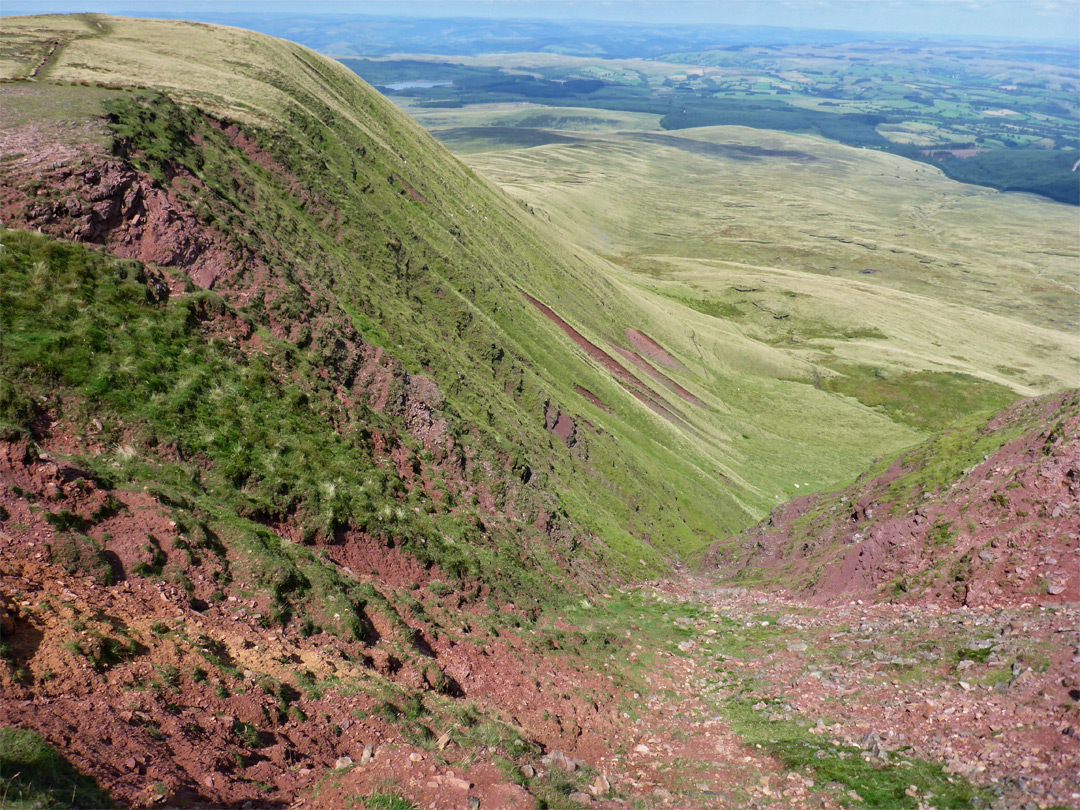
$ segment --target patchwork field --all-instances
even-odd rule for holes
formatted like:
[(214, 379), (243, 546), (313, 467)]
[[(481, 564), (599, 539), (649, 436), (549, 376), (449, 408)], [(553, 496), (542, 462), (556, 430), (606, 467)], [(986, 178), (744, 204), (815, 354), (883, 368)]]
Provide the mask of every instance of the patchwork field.
[(952, 178), (1004, 190), (1026, 191), (1073, 204), (1080, 202), (1077, 180), (1071, 171), (1080, 144), (1077, 140), (1079, 70), (1075, 51), (1063, 46), (998, 43), (894, 41), (780, 43), (768, 37), (694, 51), (685, 47), (644, 59), (608, 58), (601, 55), (543, 53), (413, 54), (364, 58), (342, 57), (345, 64), (388, 94), (417, 110), (452, 109), (494, 102), (519, 102), (655, 114), (666, 131), (721, 125), (819, 135), (844, 144), (896, 154), (939, 167)]

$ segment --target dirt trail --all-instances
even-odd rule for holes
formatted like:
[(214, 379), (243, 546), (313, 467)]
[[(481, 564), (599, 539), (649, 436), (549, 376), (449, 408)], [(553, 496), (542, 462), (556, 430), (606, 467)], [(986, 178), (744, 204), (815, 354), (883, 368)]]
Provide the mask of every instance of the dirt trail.
[[(728, 633), (756, 640), (756, 648), (741, 655), (723, 654), (707, 622), (697, 622), (695, 639), (678, 644), (695, 663), (693, 685), (704, 695), (753, 701), (762, 723), (801, 722), (830, 749), (853, 746), (865, 760), (882, 765), (916, 757), (944, 765), (945, 774), (962, 777), (987, 790), (992, 807), (1080, 807), (1080, 680), (1075, 673), (1080, 657), (1080, 605), (1074, 601), (972, 609), (945, 604), (901, 605), (854, 602), (823, 608), (802, 601), (717, 586), (710, 579), (690, 578), (656, 585), (655, 592), (680, 603), (705, 607), (715, 617), (729, 618)], [(918, 807), (933, 807), (933, 797), (922, 796)]]
[(556, 325), (576, 343), (585, 353), (617, 378), (630, 385), (638, 385), (637, 379), (624, 367), (609, 354), (595, 345), (565, 321), (550, 307), (529, 295), (525, 294), (530, 303)]
[(54, 58), (57, 52), (68, 43), (57, 40), (50, 43), (49, 49), (38, 63), (28, 75), (28, 80), (36, 80), (42, 72)]

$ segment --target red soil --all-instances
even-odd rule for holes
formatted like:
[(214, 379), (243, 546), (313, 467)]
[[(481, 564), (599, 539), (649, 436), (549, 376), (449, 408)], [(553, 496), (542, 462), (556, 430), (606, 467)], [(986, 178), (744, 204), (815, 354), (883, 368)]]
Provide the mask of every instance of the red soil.
[(689, 403), (699, 406), (703, 404), (698, 398), (682, 386), (665, 375), (654, 367), (636, 352), (619, 347), (614, 344), (610, 344), (614, 350), (658, 382), (672, 390)]
[[(464, 588), (449, 594), (428, 589), (441, 572), (424, 567), (398, 548), (351, 532), (322, 547), (347, 575), (368, 582), (393, 605), (403, 589), (422, 601), (428, 614), (422, 621), (400, 609), (394, 624), (380, 611), (369, 613), (380, 639), (360, 644), (320, 632), (306, 637), (296, 626), (262, 626), (270, 607), (263, 596), (250, 596), (242, 555), (227, 555), (237, 581), (224, 585), (224, 599), (210, 597), (219, 563), (185, 559), (168, 508), (146, 492), (106, 491), (69, 462), (53, 457), (59, 447), (74, 449), (74, 438), (59, 425), (51, 436), (40, 436), (41, 456), (26, 442), (0, 442), (0, 500), (8, 515), (0, 557), (0, 618), (11, 661), (0, 665), (0, 725), (34, 729), (125, 806), (271, 806), (349, 807), (354, 797), (393, 786), (423, 807), (458, 808), (472, 795), (485, 807), (534, 807), (534, 799), (501, 771), (479, 743), (461, 749), (452, 739), (435, 748), (408, 742), (405, 724), (385, 719), (381, 700), (400, 700), (398, 686), (472, 704), (551, 752), (564, 751), (566, 762), (593, 765), (621, 793), (641, 800), (679, 789), (682, 777), (659, 766), (677, 756), (701, 764), (709, 790), (732, 790), (733, 772), (747, 779), (778, 770), (773, 761), (744, 748), (721, 726), (705, 731), (710, 747), (694, 746), (691, 722), (672, 714), (668, 688), (676, 690), (689, 713), (696, 699), (681, 662), (666, 656), (650, 675), (658, 694), (637, 710), (645, 725), (632, 725), (622, 708), (638, 699), (605, 668), (562, 652), (558, 640), (541, 646), (529, 632), (477, 633), (490, 609), (483, 589)], [(117, 559), (118, 581), (106, 586), (80, 571), (65, 572), (56, 554), (65, 538), (42, 516), (67, 509), (92, 523), (84, 530)], [(169, 560), (165, 577), (134, 575), (148, 532), (156, 537)], [(132, 639), (134, 648), (103, 667), (92, 663), (101, 638)], [(111, 494), (120, 504), (104, 519), (91, 516)], [(461, 728), (424, 718), (434, 738)], [(319, 689), (293, 688), (302, 672), (312, 673)], [(578, 628), (558, 620), (553, 627), (572, 641)], [(286, 684), (291, 709), (282, 711), (277, 683)], [(167, 581), (181, 575), (194, 586), (190, 592)], [(622, 754), (629, 740), (648, 751)], [(501, 604), (501, 613), (520, 613), (514, 604)], [(537, 771), (563, 766), (537, 760)], [(340, 689), (327, 678), (360, 687)], [(605, 798), (599, 807), (622, 806)]]
[[(1072, 807), (1080, 790), (1080, 694), (1075, 645), (1080, 612), (1075, 601), (1001, 608), (934, 604), (842, 603), (825, 607), (803, 600), (721, 586), (704, 579), (689, 577), (659, 585), (658, 589), (676, 599), (708, 608), (736, 623), (721, 634), (764, 625), (784, 629), (777, 642), (740, 656), (711, 656), (695, 647), (709, 642), (709, 629), (699, 636), (692, 651), (712, 678), (733, 683), (732, 693), (758, 703), (763, 721), (804, 717), (823, 744), (847, 744), (863, 748), (862, 756), (896, 762), (912, 756), (943, 763), (947, 774), (964, 777), (999, 794), (993, 807)], [(957, 650), (983, 650), (982, 655), (967, 661)], [(752, 683), (750, 694), (740, 691)]]
[[(549, 307), (527, 294), (523, 293), (534, 306), (557, 325), (589, 356), (610, 372), (629, 393), (657, 414), (688, 431), (690, 427), (672, 411), (668, 403), (647, 388), (630, 372), (610, 355), (598, 347), (578, 332)], [(648, 368), (655, 374), (660, 374), (650, 366)], [(694, 396), (687, 391), (688, 396)]]
[(585, 398), (598, 408), (603, 411), (609, 414), (613, 414), (613, 411), (607, 406), (592, 392), (580, 385), (575, 385), (575, 391), (580, 395)]
[(1051, 603), (1076, 602), (1080, 597), (1080, 422), (1073, 393), (1020, 402), (1000, 412), (985, 430), (1005, 430), (1020, 420), (1036, 419), (1039, 426), (1012, 440), (965, 473), (942, 498), (926, 492), (913, 503), (893, 503), (889, 487), (913, 460), (901, 459), (880, 476), (846, 490), (840, 508), (812, 521), (812, 539), (804, 542), (804, 530), (799, 527), (822, 499), (815, 495), (795, 499), (776, 510), (767, 522), (748, 532), (737, 559), (725, 559), (718, 549), (712, 559), (724, 570), (784, 571), (784, 581), (806, 581), (806, 593), (820, 603), (873, 595), (904, 600), (916, 599), (977, 606), (1015, 605), (1034, 600)]
[(676, 360), (657, 342), (648, 335), (633, 328), (626, 328), (625, 333), (627, 338), (633, 347), (639, 352), (654, 361), (674, 370), (685, 371), (684, 367)]
[(567, 414), (563, 413), (549, 403), (545, 408), (545, 426), (547, 430), (555, 435), (569, 447), (575, 445), (576, 425), (573, 419)]
[(637, 385), (638, 383), (635, 377), (612, 357), (578, 332), (549, 307), (526, 293), (526, 298), (542, 313), (557, 325), (590, 357), (606, 369), (617, 378), (631, 385)]
[[(106, 245), (113, 254), (159, 266), (180, 268), (199, 286), (210, 289), (223, 276), (243, 265), (259, 266), (257, 258), (247, 254), (218, 230), (204, 224), (179, 200), (179, 190), (200, 188), (200, 181), (182, 170), (173, 178), (169, 189), (158, 186), (150, 177), (135, 170), (121, 160), (107, 156), (97, 147), (79, 146), (62, 162), (41, 166), (57, 148), (49, 140), (40, 141), (27, 129), (5, 135), (5, 151), (15, 139), (23, 150), (31, 150), (27, 157), (14, 164), (4, 162), (0, 187), (0, 215), (7, 227), (34, 227), (63, 238)], [(39, 196), (35, 188), (48, 188), (52, 193)]]

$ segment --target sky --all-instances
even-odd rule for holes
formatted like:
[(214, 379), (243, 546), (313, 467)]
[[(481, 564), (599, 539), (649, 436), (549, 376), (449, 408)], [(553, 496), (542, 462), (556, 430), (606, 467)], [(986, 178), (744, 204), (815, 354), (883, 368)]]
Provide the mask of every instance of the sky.
[[(290, 0), (182, 0), (166, 7), (170, 17), (208, 18), (224, 14), (297, 15), (308, 16), (321, 13), (441, 17), (451, 16), (580, 19), (658, 23), (756, 25), (906, 33), (940, 36), (977, 36), (1080, 41), (1080, 0), (391, 0), (314, 0), (300, 5)], [(163, 15), (161, 0), (4, 0), (0, 7), (3, 14), (91, 11), (152, 17)]]

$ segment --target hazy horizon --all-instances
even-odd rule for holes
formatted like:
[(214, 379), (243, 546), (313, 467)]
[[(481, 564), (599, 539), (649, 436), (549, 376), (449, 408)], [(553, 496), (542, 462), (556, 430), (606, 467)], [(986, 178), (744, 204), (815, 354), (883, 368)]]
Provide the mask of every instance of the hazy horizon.
[(759, 26), (942, 38), (982, 38), (1080, 42), (1080, 0), (870, 0), (734, 0), (723, 5), (703, 0), (536, 0), (375, 0), (364, 5), (361, 14), (354, 4), (336, 0), (309, 4), (302, 9), (281, 0), (226, 0), (222, 2), (194, 0), (163, 14), (159, 4), (137, 0), (47, 0), (36, 3), (6, 3), (3, 12), (7, 15), (93, 12), (130, 16), (182, 18), (212, 22), (231, 17), (257, 20), (326, 16), (423, 18), (434, 19), (461, 17), (494, 20), (574, 20), (655, 25)]

